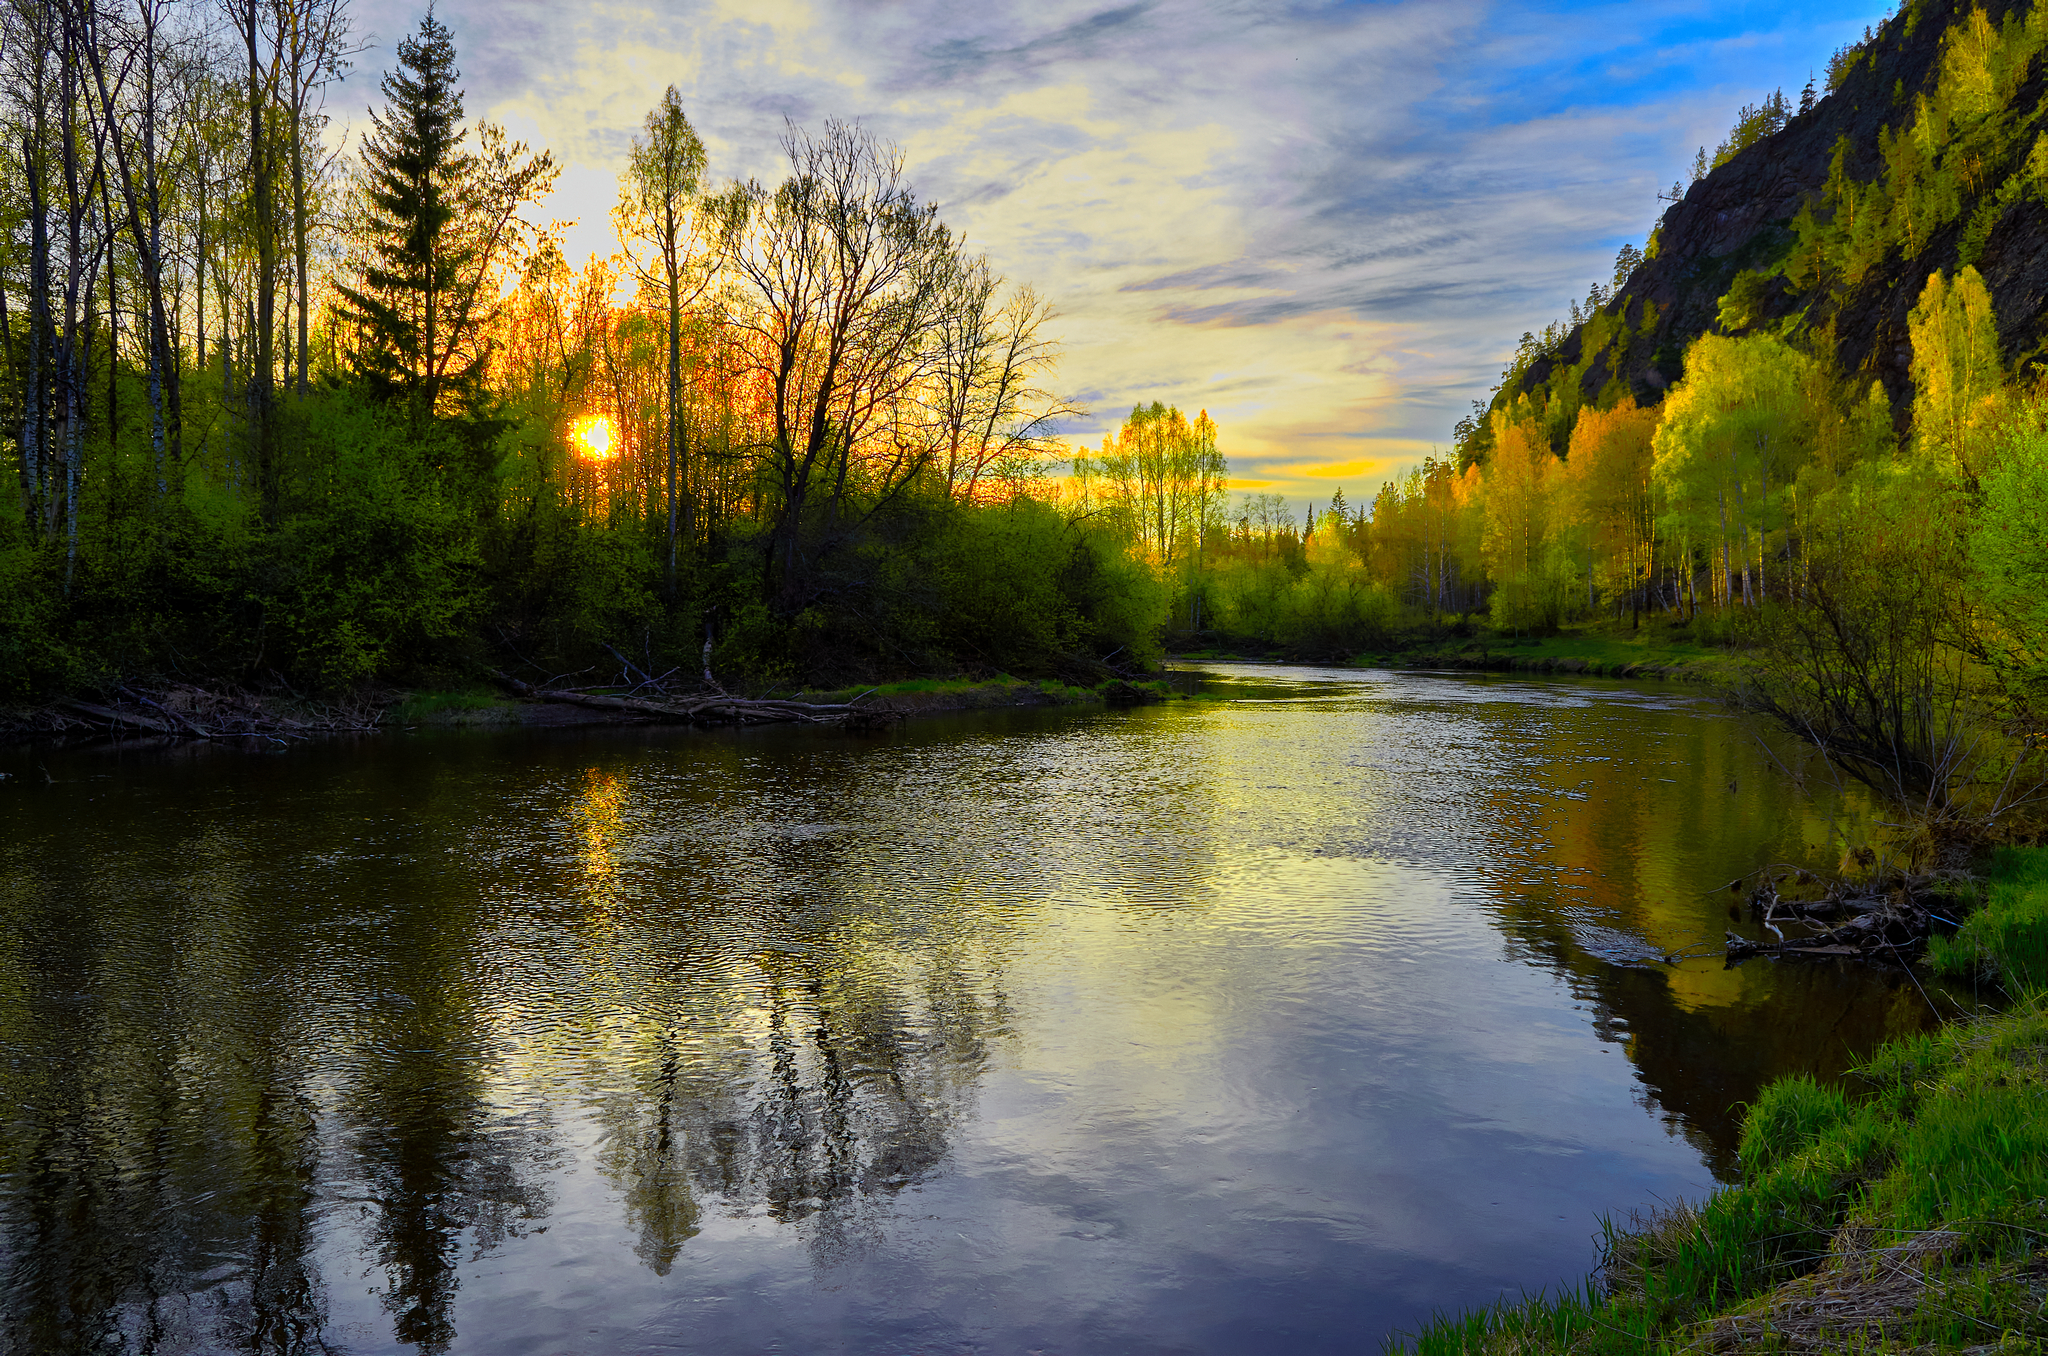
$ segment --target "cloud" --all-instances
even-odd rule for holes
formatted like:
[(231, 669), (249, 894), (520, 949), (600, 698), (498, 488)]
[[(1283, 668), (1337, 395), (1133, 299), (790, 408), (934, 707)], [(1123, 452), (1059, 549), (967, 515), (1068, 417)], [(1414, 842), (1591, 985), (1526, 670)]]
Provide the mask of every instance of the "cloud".
[[(776, 179), (783, 119), (855, 118), (904, 148), (916, 184), (1008, 278), (1031, 282), (1061, 310), (1062, 384), (1095, 412), (1069, 431), (1093, 442), (1135, 403), (1163, 400), (1216, 417), (1236, 474), (1309, 499), (1341, 475), (1363, 499), (1368, 476), (1390, 474), (1449, 438), (1450, 426), (1490, 385), (1521, 332), (1540, 327), (1609, 271), (1615, 249), (1654, 223), (1656, 192), (1723, 133), (1735, 107), (1779, 86), (1794, 90), (1880, 8), (1822, 0), (1761, 6), (1689, 0), (1509, 5), (1473, 0), (1087, 0), (697, 0), (564, 6), (545, 0), (442, 0), (462, 57), (470, 112), (504, 120), (566, 164), (553, 214), (581, 218), (571, 250), (608, 249), (609, 187), (644, 114), (673, 82), (707, 144), (714, 176)], [(343, 115), (375, 99), (377, 73), (420, 12), (389, 0), (358, 0), (358, 19), (383, 39), (335, 103)]]

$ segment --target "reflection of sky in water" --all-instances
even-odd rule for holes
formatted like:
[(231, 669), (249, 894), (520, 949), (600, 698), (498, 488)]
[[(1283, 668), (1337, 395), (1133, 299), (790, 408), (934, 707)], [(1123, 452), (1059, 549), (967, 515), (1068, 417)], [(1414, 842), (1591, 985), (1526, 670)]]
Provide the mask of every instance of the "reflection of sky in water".
[[(1791, 794), (1740, 728), (1694, 699), (1631, 687), (1242, 669), (1229, 703), (935, 720), (885, 738), (624, 731), (440, 738), (121, 770), (85, 754), (28, 814), (1, 952), (19, 1100), (45, 1109), (9, 1132), (8, 1301), (16, 1318), (41, 1312), (56, 1266), (108, 1278), (110, 1311), (133, 1331), (138, 1248), (195, 1351), (237, 1323), (317, 1326), (338, 1349), (573, 1350), (1350, 1350), (1430, 1311), (1582, 1273), (1598, 1214), (1706, 1189), (1733, 1133), (1729, 1108), (1779, 1069), (1833, 1070), (1885, 1030), (1921, 1020), (1884, 983), (1833, 971), (1652, 963), (1730, 925), (1712, 886), (1765, 861), (1826, 856), (1825, 812)], [(51, 1162), (78, 1163), (112, 1203), (105, 1228), (48, 1223)], [(126, 836), (66, 826), (84, 796), (120, 802)], [(124, 1163), (166, 1136), (189, 1147), (140, 1188)], [(303, 1285), (279, 1293), (274, 1241), (283, 1236)]]

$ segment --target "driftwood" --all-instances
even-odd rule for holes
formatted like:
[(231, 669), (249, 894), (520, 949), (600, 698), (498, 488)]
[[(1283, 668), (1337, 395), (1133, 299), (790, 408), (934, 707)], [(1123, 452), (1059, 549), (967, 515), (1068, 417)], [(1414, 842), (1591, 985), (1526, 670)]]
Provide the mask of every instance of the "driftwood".
[[(117, 735), (130, 731), (179, 739), (213, 740), (306, 738), (315, 733), (358, 732), (374, 729), (375, 711), (298, 707), (296, 717), (266, 709), (263, 698), (233, 690), (225, 693), (186, 686), (160, 692), (161, 699), (125, 686), (105, 704), (66, 696), (51, 702), (52, 712), (62, 712)], [(72, 728), (61, 717), (50, 732)]]
[(178, 730), (166, 722), (131, 711), (123, 711), (73, 698), (60, 698), (54, 705), (119, 729), (125, 726), (160, 734), (177, 734)]
[(783, 700), (759, 700), (734, 697), (722, 693), (663, 701), (536, 687), (492, 669), (489, 676), (516, 695), (532, 700), (576, 705), (591, 709), (631, 714), (663, 722), (702, 725), (776, 723), (821, 723), (870, 724), (887, 714), (849, 704), (817, 704)]
[[(1730, 932), (1725, 935), (1726, 957), (1732, 963), (1760, 955), (1820, 958), (1852, 958), (1901, 964), (1917, 954), (1927, 941), (1933, 916), (1919, 899), (1936, 878), (1903, 877), (1858, 885), (1838, 880), (1819, 901), (1787, 901), (1779, 896), (1776, 879), (1767, 878), (1749, 897), (1751, 915), (1779, 940), (1772, 942), (1752, 941)], [(1782, 925), (1820, 927), (1817, 921), (1845, 917), (1849, 920), (1831, 929), (1788, 936)]]

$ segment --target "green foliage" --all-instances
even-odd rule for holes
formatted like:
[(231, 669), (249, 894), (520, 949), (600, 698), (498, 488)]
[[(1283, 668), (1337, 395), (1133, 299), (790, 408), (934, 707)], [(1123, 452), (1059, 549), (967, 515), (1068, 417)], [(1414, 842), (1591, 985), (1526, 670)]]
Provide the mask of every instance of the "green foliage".
[(1059, 513), (1050, 506), (1030, 499), (1001, 507), (948, 515), (944, 532), (935, 547), (933, 565), (941, 615), (948, 619), (945, 636), (957, 652), (998, 668), (1027, 667), (1043, 655), (1072, 648), (1078, 613), (1061, 593), (1060, 579), (1071, 554), (1081, 548)]
[(1782, 129), (1792, 114), (1792, 109), (1782, 90), (1778, 90), (1756, 105), (1745, 105), (1738, 111), (1737, 120), (1728, 137), (1717, 149), (1712, 159), (1712, 166), (1717, 168), (1764, 138)]
[(1745, 596), (1767, 585), (1772, 536), (1785, 526), (1789, 491), (1814, 443), (1821, 414), (1812, 398), (1818, 376), (1814, 362), (1773, 336), (1739, 338), (1705, 335), (1686, 354), (1687, 379), (1667, 397), (1655, 440), (1654, 478), (1665, 499), (1661, 527), (1666, 537), (1719, 545), (1722, 586), (1732, 592), (1738, 577)]
[[(434, 376), (441, 355), (436, 328), (450, 323), (450, 303), (457, 300), (464, 253), (455, 240), (443, 241), (459, 209), (453, 198), (474, 157), (461, 153), (463, 106), (451, 32), (429, 12), (422, 20), (418, 34), (397, 44), (398, 69), (386, 75), (382, 89), (390, 104), (384, 114), (371, 113), (373, 130), (363, 145), (367, 171), (362, 228), (373, 253), (359, 287), (340, 287), (366, 334), (355, 358), (360, 369), (396, 394), (407, 395)], [(474, 365), (455, 375), (474, 378)]]
[(265, 613), (292, 671), (323, 687), (342, 687), (429, 657), (437, 644), (465, 635), (485, 605), (472, 514), (452, 477), (423, 463), (433, 445), (397, 438), (386, 411), (339, 393), (313, 406), (305, 432), (322, 453), (302, 497), (264, 543), (274, 583)]
[(1859, 61), (1863, 60), (1865, 54), (1858, 44), (1846, 44), (1830, 55), (1826, 68), (1826, 90), (1831, 93), (1840, 89), (1854, 71)]
[(1168, 585), (1117, 536), (1098, 530), (1082, 530), (1060, 576), (1060, 590), (1079, 618), (1077, 629), (1081, 641), (1091, 646), (1098, 658), (1121, 652), (1144, 667), (1155, 667), (1163, 657), (1162, 632), (1172, 603)]
[(1753, 1179), (1780, 1165), (1822, 1133), (1847, 1118), (1851, 1112), (1850, 1102), (1840, 1088), (1820, 1085), (1809, 1076), (1799, 1075), (1779, 1080), (1766, 1088), (1745, 1116), (1739, 1156), (1745, 1176)]
[(1214, 630), (1239, 642), (1279, 648), (1300, 658), (1342, 657), (1368, 649), (1384, 649), (1403, 621), (1399, 601), (1367, 570), (1354, 541), (1355, 523), (1340, 510), (1327, 512), (1301, 551), (1225, 554), (1213, 568), (1209, 590)]
[(1646, 254), (1631, 242), (1626, 242), (1619, 250), (1616, 257), (1612, 279), (1613, 290), (1618, 293), (1624, 286), (1632, 274), (1646, 262)]
[(1717, 324), (1724, 334), (1732, 334), (1752, 328), (1762, 320), (1762, 309), (1770, 296), (1770, 275), (1756, 270), (1743, 270), (1737, 274), (1718, 306)]
[(479, 124), (480, 153), (464, 152), (463, 102), (451, 31), (428, 10), (416, 35), (397, 44), (398, 69), (387, 74), (381, 88), (389, 102), (383, 114), (371, 113), (373, 128), (361, 151), (366, 168), (355, 229), (364, 255), (352, 283), (336, 283), (358, 337), (351, 359), (357, 376), (382, 397), (412, 404), (416, 417), (448, 407), (474, 409), (481, 396), (491, 346), (478, 340), (484, 322), (494, 309), (495, 263), (526, 231), (515, 213), (544, 194), (557, 173), (548, 153), (531, 157), (492, 123)]
[[(1917, 259), (1942, 229), (1969, 215), (1958, 249), (1958, 263), (1972, 264), (2005, 207), (2039, 190), (2048, 159), (2033, 123), (2033, 108), (2016, 98), (2048, 40), (2048, 8), (2017, 5), (1997, 24), (1979, 7), (1963, 13), (1944, 35), (1933, 91), (1908, 99), (1901, 88), (1892, 95), (1899, 118), (1881, 129), (1877, 149), (1884, 168), (1877, 180), (1859, 181), (1847, 170), (1851, 148), (1845, 138), (1837, 147), (1819, 207), (1803, 208), (1793, 227), (1799, 242), (1786, 272), (1798, 283), (1836, 294), (1859, 283), (1888, 254)], [(1830, 88), (1836, 88), (1866, 55), (1862, 48), (1844, 48), (1830, 63)]]
[(56, 562), (25, 539), (18, 523), (10, 520), (0, 530), (0, 700), (25, 700), (47, 689), (75, 682), (81, 675), (80, 659), (62, 641), (58, 616), (58, 581), (52, 577)]
[(1914, 435), (1917, 451), (1933, 465), (1972, 479), (1984, 470), (1991, 445), (2003, 431), (2003, 375), (1996, 319), (1988, 289), (1974, 267), (1963, 266), (1950, 284), (1939, 272), (1930, 276), (1909, 319), (1915, 388)]
[(2048, 700), (2048, 429), (2032, 426), (2007, 443), (1982, 483), (1983, 501), (1970, 530), (1968, 550), (1992, 625), (1985, 630), (1985, 657), (1995, 672), (2032, 706)]

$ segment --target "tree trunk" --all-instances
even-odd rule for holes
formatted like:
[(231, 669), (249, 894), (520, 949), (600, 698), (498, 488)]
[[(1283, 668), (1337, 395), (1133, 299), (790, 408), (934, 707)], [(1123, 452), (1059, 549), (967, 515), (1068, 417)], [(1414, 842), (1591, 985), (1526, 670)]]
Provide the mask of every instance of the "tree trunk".
[(1733, 577), (1730, 570), (1731, 554), (1725, 488), (1716, 490), (1720, 517), (1722, 553), (1722, 604), (1724, 609), (1733, 605)]
[(1763, 469), (1760, 473), (1760, 519), (1758, 527), (1757, 578), (1758, 606), (1762, 604), (1767, 597), (1766, 555), (1767, 551), (1767, 520), (1764, 515), (1768, 512), (1768, 471)]
[(308, 395), (309, 311), (309, 274), (307, 194), (302, 137), (300, 98), (295, 97), (291, 113), (291, 173), (292, 177), (295, 283), (297, 320), (296, 387), (301, 399)]
[(277, 464), (272, 403), (275, 358), (274, 339), (277, 261), (273, 169), (264, 131), (263, 113), (266, 96), (257, 45), (258, 17), (256, 0), (247, 0), (245, 38), (247, 56), (253, 222), (257, 248), (256, 298), (249, 384), (250, 435), (260, 498), (265, 519), (275, 523), (280, 499), (280, 469)]
[(668, 223), (670, 236), (666, 262), (668, 315), (667, 426), (667, 527), (666, 582), (668, 600), (673, 604), (677, 591), (678, 519), (679, 466), (682, 419), (680, 399), (680, 309), (679, 278), (675, 260), (674, 224), (672, 216)]
[(24, 396), (22, 447), (25, 507), (37, 534), (47, 536), (49, 530), (47, 473), (49, 421), (47, 362), (52, 331), (49, 289), (49, 243), (42, 180), (43, 169), (33, 132), (23, 137), (24, 170), (31, 217), (28, 384)]

